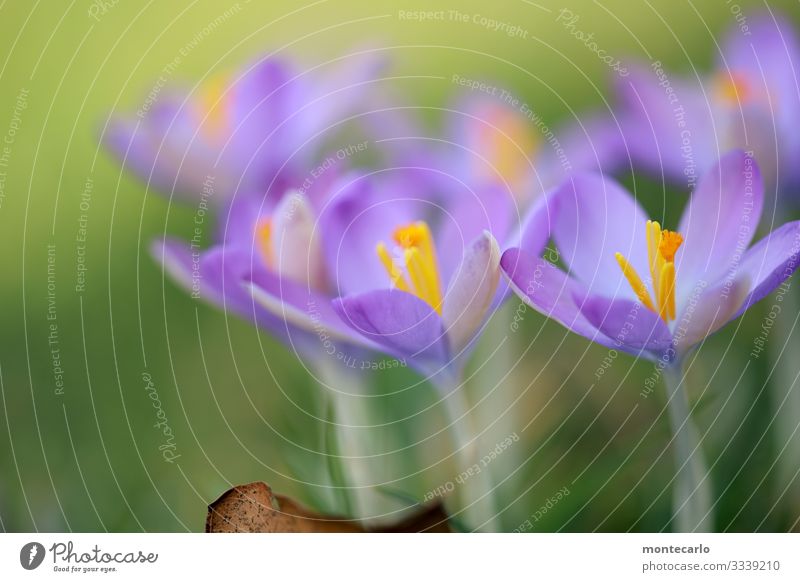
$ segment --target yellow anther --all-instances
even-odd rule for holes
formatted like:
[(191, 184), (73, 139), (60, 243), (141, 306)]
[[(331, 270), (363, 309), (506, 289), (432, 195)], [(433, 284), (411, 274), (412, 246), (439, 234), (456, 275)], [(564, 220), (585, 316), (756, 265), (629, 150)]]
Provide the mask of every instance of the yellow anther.
[(422, 255), (417, 247), (413, 247), (405, 250), (404, 255), (405, 263), (407, 271), (414, 289), (417, 291), (417, 295), (427, 301), (431, 294), (431, 290), (428, 284), (429, 280), (423, 264)]
[(402, 272), (397, 266), (383, 243), (379, 243), (376, 248), (376, 251), (384, 267), (389, 274), (392, 284), (399, 289), (407, 292), (409, 289)]
[(256, 232), (258, 245), (262, 254), (263, 260), (267, 267), (272, 268), (274, 265), (274, 252), (272, 240), (272, 223), (271, 219), (267, 218), (261, 221), (258, 226)]
[(405, 274), (392, 257), (384, 243), (379, 243), (376, 248), (380, 260), (387, 272), (393, 285), (399, 289), (413, 294), (426, 302), (435, 310), (441, 314), (442, 297), (439, 276), (438, 264), (432, 237), (429, 229), (426, 223), (419, 221), (398, 228), (393, 232), (393, 237), (398, 246), (402, 249), (402, 260), (405, 270)]
[(646, 226), (646, 232), (648, 248), (648, 262), (650, 273), (652, 278), (653, 288), (656, 294), (659, 287), (659, 276), (663, 262), (663, 257), (658, 251), (661, 239), (661, 228), (659, 223), (655, 221), (647, 221)]
[(621, 253), (616, 253), (615, 256), (626, 278), (639, 299), (647, 307), (652, 310), (654, 310), (654, 306), (647, 289), (645, 285), (636, 271), (624, 257)]
[(675, 301), (674, 297), (675, 285), (675, 267), (674, 262), (666, 262), (662, 268), (660, 276), (659, 301), (659, 313), (664, 321), (669, 321), (675, 318)]
[(652, 281), (653, 296), (656, 301), (652, 300), (646, 286), (635, 270), (625, 258), (619, 253), (615, 255), (624, 275), (639, 299), (646, 307), (657, 313), (666, 323), (676, 318), (675, 297), (675, 270), (674, 259), (677, 251), (683, 243), (683, 238), (679, 233), (667, 230), (662, 230), (659, 223), (655, 221), (648, 221), (646, 225), (646, 233), (648, 252), (648, 264)]

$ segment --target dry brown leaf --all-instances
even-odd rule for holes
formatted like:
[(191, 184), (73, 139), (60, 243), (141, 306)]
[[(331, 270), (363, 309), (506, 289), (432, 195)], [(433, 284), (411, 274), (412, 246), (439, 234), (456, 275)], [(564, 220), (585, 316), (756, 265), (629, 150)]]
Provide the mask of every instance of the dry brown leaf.
[(206, 532), (219, 533), (244, 532), (259, 532), (263, 533), (278, 532), (354, 532), (362, 531), (353, 521), (329, 519), (314, 514), (288, 498), (274, 495), (269, 487), (263, 481), (233, 487), (210, 505), (206, 522)]
[(430, 533), (452, 533), (447, 516), (441, 504), (424, 505), (417, 513), (413, 514), (406, 519), (394, 525), (376, 531), (391, 533), (411, 533), (415, 532)]
[[(274, 494), (268, 485), (262, 482), (256, 482), (234, 487), (226, 492), (209, 506), (205, 529), (206, 533), (288, 533), (292, 532), (307, 533), (351, 533), (367, 531), (355, 521), (342, 518), (330, 517), (315, 513), (287, 497)], [(440, 505), (426, 507), (402, 522), (389, 527), (368, 531), (395, 532), (450, 532), (446, 516)]]

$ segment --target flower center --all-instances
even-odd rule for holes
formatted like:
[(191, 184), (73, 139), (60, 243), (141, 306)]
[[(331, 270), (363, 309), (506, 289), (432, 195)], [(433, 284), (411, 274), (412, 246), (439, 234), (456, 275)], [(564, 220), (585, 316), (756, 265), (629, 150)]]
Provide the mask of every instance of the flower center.
[(716, 92), (720, 100), (727, 105), (738, 107), (752, 101), (754, 94), (750, 83), (746, 76), (740, 73), (734, 72), (728, 73), (721, 73), (715, 78)]
[(679, 233), (662, 229), (657, 221), (648, 221), (646, 225), (647, 232), (648, 260), (652, 283), (653, 299), (641, 278), (633, 267), (621, 253), (616, 253), (615, 257), (626, 279), (643, 305), (655, 312), (667, 323), (676, 318), (675, 307), (675, 271), (674, 258), (677, 251), (683, 242), (683, 237)]
[(232, 93), (227, 84), (227, 78), (222, 75), (217, 75), (205, 82), (199, 91), (196, 113), (203, 134), (210, 139), (218, 139), (229, 126), (229, 116), (230, 110), (229, 103)]
[(261, 220), (257, 227), (257, 242), (262, 255), (262, 258), (266, 266), (271, 269), (274, 268), (274, 252), (272, 240), (272, 232), (273, 230), (271, 218), (266, 218)]
[(486, 116), (488, 126), (481, 125), (477, 135), (479, 149), (493, 167), (487, 170), (487, 178), (493, 179), (497, 177), (495, 172), (508, 182), (515, 193), (529, 172), (529, 160), (534, 156), (539, 145), (533, 134), (516, 112), (508, 111), (501, 107), (497, 107), (489, 112)]
[(428, 225), (421, 220), (395, 229), (393, 238), (398, 247), (400, 258), (392, 257), (385, 243), (380, 242), (375, 249), (381, 262), (389, 275), (392, 285), (399, 289), (413, 294), (430, 305), (437, 313), (441, 314), (442, 297), (438, 265), (433, 240)]

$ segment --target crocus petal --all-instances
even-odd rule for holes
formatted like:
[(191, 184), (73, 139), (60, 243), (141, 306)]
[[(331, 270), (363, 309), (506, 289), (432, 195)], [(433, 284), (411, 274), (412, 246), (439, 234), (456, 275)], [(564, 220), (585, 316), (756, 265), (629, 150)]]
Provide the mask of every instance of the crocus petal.
[[(557, 199), (551, 192), (541, 196), (533, 203), (523, 217), (521, 222), (509, 235), (502, 246), (506, 248), (519, 248), (534, 257), (540, 257), (544, 251), (551, 236), (556, 214), (558, 210)], [(505, 278), (501, 278), (500, 284), (493, 303), (494, 307), (499, 306), (508, 296), (511, 290)], [(558, 251), (553, 247), (547, 249), (547, 258), (552, 261), (558, 261)]]
[(634, 198), (618, 184), (597, 174), (578, 174), (566, 181), (556, 192), (558, 211), (553, 232), (558, 249), (573, 275), (586, 285), (592, 292), (612, 296), (620, 295), (634, 299), (635, 295), (623, 277), (620, 267), (615, 258), (615, 253), (622, 253), (643, 278), (649, 272), (646, 239), (646, 216)]
[(685, 303), (674, 324), (675, 346), (679, 353), (685, 353), (693, 346), (718, 330), (738, 315), (750, 288), (750, 280), (745, 274), (729, 281), (722, 281), (711, 287), (697, 285), (693, 294)]
[(608, 175), (630, 166), (629, 154), (626, 145), (626, 137), (618, 121), (612, 115), (606, 114), (594, 113), (581, 118), (561, 129), (557, 133), (559, 148), (543, 147), (537, 157), (535, 170), (539, 181), (544, 189), (550, 189), (560, 184), (574, 172), (582, 172), (597, 171)]
[(262, 137), (270, 133), (292, 114), (296, 105), (296, 97), (302, 94), (305, 88), (295, 79), (290, 66), (285, 62), (271, 56), (253, 63), (245, 69), (238, 78), (232, 78), (230, 86), (225, 88), (228, 95), (221, 96), (221, 100), (230, 99), (228, 106), (233, 119), (231, 130), (235, 131), (233, 139), (237, 141), (248, 139), (252, 140), (255, 136), (242, 131), (245, 123), (259, 127)]
[(719, 65), (722, 74), (745, 75), (748, 85), (748, 92), (775, 118), (769, 120), (769, 125), (775, 124), (780, 134), (780, 147), (782, 159), (791, 161), (781, 170), (796, 176), (799, 172), (794, 161), (800, 157), (800, 132), (795, 130), (800, 123), (800, 96), (797, 89), (798, 76), (796, 68), (800, 62), (800, 41), (790, 21), (773, 10), (748, 16), (748, 35), (743, 35), (737, 27), (733, 27), (723, 44)]
[(722, 119), (719, 125), (719, 132), (721, 143), (730, 144), (728, 149), (742, 148), (751, 153), (754, 159), (758, 160), (759, 169), (767, 191), (775, 187), (779, 172), (786, 172), (785, 168), (781, 167), (782, 161), (779, 157), (786, 155), (779, 129), (776, 125), (776, 121), (774, 112), (758, 103), (749, 103), (736, 106), (731, 114)]
[(451, 280), (460, 265), (463, 254), (469, 252), (469, 247), (473, 241), (487, 231), (491, 233), (501, 241), (505, 239), (510, 230), (514, 215), (514, 206), (509, 192), (499, 185), (480, 186), (471, 191), (465, 188), (457, 194), (451, 191), (447, 194), (453, 197), (444, 201), (445, 212), (441, 218), (436, 238), (442, 280), (446, 282)]
[(737, 315), (765, 297), (790, 277), (800, 264), (800, 221), (795, 221), (782, 226), (761, 240), (746, 252), (735, 274), (736, 277), (746, 276), (751, 282), (750, 291)]
[(235, 193), (220, 214), (217, 221), (218, 238), (233, 246), (254, 247), (257, 241), (256, 236), (256, 228), (261, 221), (269, 216), (267, 202), (263, 195), (257, 195), (250, 193)]
[(614, 299), (595, 295), (585, 296), (581, 306), (581, 312), (594, 326), (614, 341), (619, 348), (637, 355), (647, 352), (661, 355), (672, 345), (672, 334), (664, 321), (654, 312), (635, 301), (624, 299)]
[[(294, 104), (297, 118), (291, 121), (296, 134), (290, 137), (299, 148), (303, 145), (300, 139), (320, 139), (317, 134), (334, 129), (357, 108), (359, 116), (364, 110), (371, 110), (365, 104), (380, 88), (379, 83), (373, 86), (372, 82), (380, 79), (389, 62), (387, 56), (380, 49), (362, 47), (328, 64), (322, 66), (320, 70), (312, 70), (309, 74), (316, 78), (314, 83), (306, 81), (305, 94), (297, 95), (297, 100)], [(386, 107), (387, 101), (382, 101), (380, 107)], [(298, 108), (298, 102), (304, 104)]]
[(243, 273), (248, 270), (247, 259), (242, 253), (232, 250), (226, 253), (224, 247), (215, 247), (205, 251), (196, 250), (183, 241), (166, 239), (155, 241), (151, 247), (151, 255), (163, 265), (166, 272), (181, 286), (195, 297), (245, 316), (252, 312), (252, 301), (238, 290), (238, 283)]
[(334, 346), (334, 352), (343, 350), (347, 344), (369, 348), (374, 348), (375, 344), (345, 325), (331, 306), (330, 298), (304, 286), (265, 271), (250, 274), (240, 281), (241, 287), (262, 307), (285, 323), (289, 331), (294, 328), (317, 336), (321, 348), (328, 349), (324, 342), (330, 339), (345, 342)]
[(324, 260), (320, 246), (319, 226), (308, 201), (302, 193), (295, 191), (283, 197), (273, 214), (271, 234), (271, 246), (274, 253), (275, 267), (278, 273), (296, 282), (318, 290), (323, 289), (325, 283)]
[(460, 267), (456, 272), (444, 298), (442, 317), (452, 354), (457, 354), (469, 343), (483, 323), (490, 308), (497, 289), (500, 276), (499, 262), (500, 258), (500, 251), (497, 243), (490, 233), (486, 232), (477, 239), (465, 253)]
[(424, 370), (431, 372), (433, 367), (447, 363), (449, 356), (449, 352), (441, 318), (428, 304), (415, 296), (400, 290), (379, 289), (334, 300), (333, 307), (345, 323), (369, 340), (379, 345), (387, 352), (396, 357), (408, 360)]
[(528, 186), (534, 171), (533, 157), (541, 145), (537, 140), (540, 133), (518, 107), (513, 107), (505, 101), (480, 93), (469, 93), (455, 105), (455, 111), (451, 111), (449, 134), (454, 142), (464, 149), (461, 163), (470, 170), (469, 183), (504, 185), (520, 199), (532, 195)]
[(512, 248), (503, 253), (500, 263), (502, 271), (508, 279), (512, 288), (522, 301), (547, 317), (555, 320), (569, 330), (600, 344), (612, 347), (612, 340), (586, 319), (575, 299), (586, 294), (586, 288), (549, 262), (517, 248)]
[[(679, 285), (699, 280), (714, 281), (728, 269), (735, 257), (748, 247), (760, 219), (763, 202), (763, 186), (759, 169), (754, 159), (744, 152), (736, 150), (727, 154), (703, 176), (684, 211), (678, 231), (682, 234), (685, 242), (676, 255), (677, 281)], [(679, 299), (685, 295), (686, 289), (682, 287), (678, 291)]]
[(180, 285), (185, 289), (191, 289), (192, 285), (192, 252), (188, 244), (183, 241), (170, 239), (160, 239), (153, 242), (150, 249), (151, 254), (156, 261), (163, 266), (164, 270)]
[(559, 208), (558, 203), (560, 199), (551, 192), (542, 196), (532, 204), (523, 217), (518, 229), (506, 241), (507, 247), (517, 247), (529, 254), (537, 257), (541, 255), (552, 235), (554, 225)]
[(375, 250), (378, 243), (383, 242), (390, 246), (395, 228), (419, 219), (420, 213), (414, 211), (415, 203), (408, 197), (414, 194), (405, 192), (405, 197), (396, 197), (391, 190), (385, 191), (380, 188), (379, 180), (374, 180), (358, 175), (344, 176), (335, 188), (331, 202), (322, 211), (320, 221), (323, 237), (323, 250), (330, 275), (333, 279), (333, 287), (340, 296), (387, 287), (390, 280)]
[(239, 249), (220, 246), (201, 252), (193, 249), (183, 241), (167, 239), (155, 241), (151, 247), (151, 255), (180, 286), (194, 297), (254, 323), (280, 338), (286, 340), (285, 325), (282, 320), (254, 303), (250, 295), (241, 289), (241, 280), (251, 269), (249, 255)]
[[(672, 76), (668, 78), (672, 92), (666, 91), (658, 71), (643, 65), (636, 64), (629, 67), (628, 75), (619, 77), (616, 88), (623, 106), (618, 116), (625, 138), (626, 148), (634, 161), (658, 175), (664, 174), (683, 183), (695, 176), (698, 168), (702, 171), (719, 156), (712, 108), (701, 85)], [(675, 95), (679, 100), (676, 104)]]
[[(203, 189), (203, 183), (210, 175), (220, 173), (213, 167), (213, 161), (201, 144), (193, 139), (196, 132), (180, 100), (165, 93), (147, 114), (145, 118), (136, 122), (122, 119), (111, 119), (102, 140), (125, 166), (162, 193), (175, 194), (179, 200), (196, 201)], [(219, 183), (219, 175), (215, 181)]]
[[(311, 153), (308, 148), (298, 153), (296, 140), (301, 139), (299, 118), (295, 117), (301, 97), (309, 92), (312, 80), (298, 75), (288, 61), (271, 56), (250, 65), (237, 76), (231, 76), (224, 87), (219, 103), (209, 116), (213, 126), (200, 131), (211, 142), (215, 166), (227, 170), (231, 175), (226, 189), (234, 192), (245, 191), (277, 191), (282, 193), (286, 188), (298, 185), (290, 183), (291, 177), (306, 169)], [(213, 125), (220, 116), (225, 124), (218, 128)], [(200, 95), (193, 94), (194, 102)]]

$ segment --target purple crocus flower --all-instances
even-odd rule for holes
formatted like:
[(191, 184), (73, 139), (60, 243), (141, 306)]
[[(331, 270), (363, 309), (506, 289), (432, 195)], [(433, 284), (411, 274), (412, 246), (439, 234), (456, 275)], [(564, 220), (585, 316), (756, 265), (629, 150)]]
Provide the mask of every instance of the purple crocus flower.
[(148, 97), (133, 119), (112, 118), (103, 137), (110, 150), (134, 172), (161, 191), (191, 200), (197, 199), (208, 176), (213, 176), (217, 191), (226, 197), (235, 192), (274, 192), (281, 195), (289, 188), (298, 186), (294, 179), (314, 167), (328, 137), (367, 100), (365, 85), (375, 77), (381, 63), (371, 51), (363, 51), (334, 64), (305, 71), (293, 67), (287, 60), (271, 55), (233, 74), (213, 76), (189, 91), (179, 92), (161, 86)]
[(742, 151), (730, 152), (701, 179), (675, 232), (664, 229), (657, 222), (649, 220), (634, 198), (614, 182), (594, 174), (576, 175), (555, 193), (557, 214), (552, 232), (569, 274), (524, 248), (514, 248), (505, 252), (500, 263), (517, 294), (528, 304), (573, 331), (599, 343), (653, 359), (676, 359), (750, 307), (787, 279), (797, 267), (800, 250), (800, 222), (787, 223), (748, 249), (761, 215), (763, 196), (762, 176), (754, 159)]
[(453, 106), (446, 110), (447, 125), (444, 142), (453, 168), (457, 168), (464, 181), (470, 184), (501, 186), (509, 192), (523, 212), (544, 193), (552, 189), (574, 172), (594, 170), (608, 172), (617, 169), (624, 155), (624, 141), (620, 129), (604, 121), (604, 116), (590, 115), (566, 126), (552, 128), (534, 107), (495, 85), (485, 84), (487, 88), (483, 92), (471, 93), (456, 100)]
[[(327, 220), (326, 232), (335, 233), (336, 245), (325, 245), (330, 254), (327, 263), (335, 267), (339, 298), (333, 302), (334, 309), (353, 332), (380, 346), (383, 351), (410, 362), (437, 387), (452, 430), (462, 468), (478, 462), (476, 432), (471, 423), (470, 406), (465, 397), (462, 383), (463, 365), (490, 314), (506, 294), (500, 284), (500, 250), (496, 239), (504, 241), (510, 237), (539, 254), (547, 243), (549, 198), (541, 198), (528, 214), (523, 236), (515, 233), (511, 201), (503, 189), (465, 190), (461, 196), (452, 191), (440, 200), (414, 198), (405, 189), (387, 200), (383, 187), (376, 199), (361, 187), (340, 198)], [(464, 498), (465, 521), (472, 528), (498, 530), (498, 513), (492, 501), (493, 484), (486, 471), (465, 482), (459, 495)]]
[(265, 197), (259, 194), (237, 194), (219, 218), (217, 240), (208, 248), (201, 248), (194, 242), (169, 238), (154, 242), (152, 253), (174, 280), (193, 296), (259, 326), (277, 337), (304, 356), (317, 358), (322, 351), (344, 363), (351, 362), (360, 348), (376, 347), (343, 324), (331, 307), (333, 285), (330, 280), (322, 246), (327, 237), (319, 228), (319, 215), (328, 189), (335, 187), (336, 179), (323, 177), (307, 191), (291, 190), (279, 198)]
[(800, 122), (800, 95), (796, 68), (800, 60), (800, 43), (789, 21), (771, 13), (763, 13), (748, 20), (746, 32), (734, 27), (722, 41), (715, 71), (709, 75), (687, 77), (670, 74), (658, 60), (648, 65), (630, 66), (630, 75), (620, 79), (616, 85), (622, 103), (616, 115), (624, 131), (632, 161), (652, 171), (693, 186), (724, 152), (737, 148), (754, 152), (769, 187), (779, 186), (784, 189), (800, 181), (800, 171), (796, 162), (800, 157), (800, 134), (795, 130)]
[(762, 212), (763, 186), (760, 171), (753, 158), (740, 150), (727, 154), (703, 176), (695, 190), (676, 231), (662, 229), (659, 223), (648, 219), (633, 197), (618, 185), (598, 174), (581, 174), (567, 181), (556, 193), (553, 235), (569, 274), (520, 246), (504, 252), (500, 264), (517, 294), (527, 304), (575, 332), (605, 346), (660, 361), (668, 391), (667, 405), (672, 426), (676, 473), (673, 498), (675, 528), (680, 531), (706, 531), (712, 527), (710, 480), (703, 460), (701, 443), (691, 421), (691, 410), (681, 374), (683, 357), (694, 347), (770, 293), (797, 269), (800, 259), (800, 221), (785, 224), (748, 249)]
[[(306, 202), (297, 207), (298, 195), (281, 205), (288, 214), (302, 209), (309, 215), (304, 232), (312, 244), (290, 242), (287, 238), (272, 234), (278, 272), (268, 269), (253, 269), (245, 285), (261, 307), (311, 334), (323, 328), (342, 341), (376, 347), (417, 367), (426, 374), (448, 371), (452, 362), (464, 357), (498, 297), (500, 251), (493, 232), (502, 238), (512, 230), (510, 201), (494, 192), (480, 192), (450, 208), (444, 205), (458, 197), (453, 191), (435, 200), (426, 196), (412, 197), (409, 192), (425, 192), (428, 171), (405, 169), (374, 176), (351, 174), (343, 178), (312, 218)], [(530, 221), (546, 221), (546, 204), (541, 202)], [(544, 247), (546, 234), (536, 240), (526, 239), (532, 247)], [(253, 249), (252, 233), (240, 248)]]
[[(153, 252), (180, 284), (197, 296), (255, 322), (294, 347), (311, 364), (337, 359), (341, 366), (359, 369), (367, 353), (383, 352), (411, 364), (441, 388), (464, 468), (476, 462), (475, 440), (460, 383), (461, 365), (490, 313), (501, 299), (498, 238), (514, 237), (513, 204), (510, 198), (490, 189), (474, 191), (454, 179), (449, 191), (442, 192), (442, 176), (428, 168), (400, 167), (370, 174), (350, 173), (307, 192), (290, 191), (273, 203), (259, 195), (235, 196), (221, 222), (218, 241), (208, 250), (193, 249), (192, 243), (170, 240), (157, 243)], [(490, 524), (497, 514), (490, 503), (491, 489), (483, 476), (470, 481), (467, 514), (489, 505), (468, 520), (473, 527), (496, 528)], [(525, 237), (515, 237), (528, 248), (542, 250), (547, 239), (548, 200), (544, 197), (529, 216)]]

